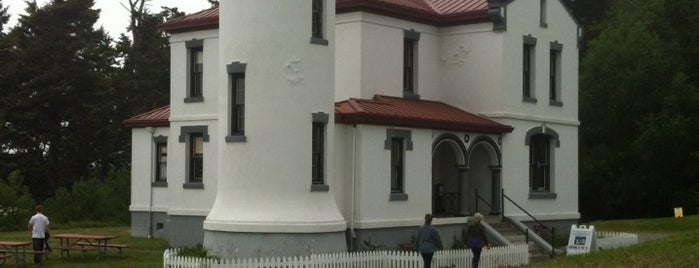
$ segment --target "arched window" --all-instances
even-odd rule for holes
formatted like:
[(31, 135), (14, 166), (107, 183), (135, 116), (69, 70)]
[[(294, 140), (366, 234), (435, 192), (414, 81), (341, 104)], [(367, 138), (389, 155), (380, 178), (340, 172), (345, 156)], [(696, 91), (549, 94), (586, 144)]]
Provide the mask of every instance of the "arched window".
[(556, 198), (555, 187), (555, 168), (554, 153), (556, 148), (560, 146), (560, 142), (558, 133), (552, 129), (542, 124), (542, 126), (533, 128), (526, 132), (525, 145), (529, 146), (529, 184), (530, 198)]

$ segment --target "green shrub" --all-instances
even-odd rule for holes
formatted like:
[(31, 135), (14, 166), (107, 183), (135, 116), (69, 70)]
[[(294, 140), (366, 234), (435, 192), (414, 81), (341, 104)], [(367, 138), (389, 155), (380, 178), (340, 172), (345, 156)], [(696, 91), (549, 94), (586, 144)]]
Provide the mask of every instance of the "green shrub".
[(34, 199), (29, 190), (24, 184), (24, 179), (22, 175), (19, 171), (14, 171), (4, 180), (0, 180), (0, 231), (7, 231), (26, 230), (28, 221), (34, 211), (35, 203)]
[(216, 257), (208, 254), (208, 250), (201, 244), (197, 244), (196, 246), (190, 247), (184, 247), (180, 248), (177, 250), (177, 254), (181, 256), (191, 257), (202, 258), (218, 258)]
[(69, 190), (65, 188), (59, 188), (56, 192), (54, 196), (46, 201), (47, 208), (47, 215), (54, 221), (65, 223), (80, 221), (97, 221), (128, 224), (130, 217), (128, 207), (130, 200), (130, 179), (128, 171), (124, 170), (117, 170), (111, 172), (104, 180), (94, 179), (88, 179), (75, 182)]

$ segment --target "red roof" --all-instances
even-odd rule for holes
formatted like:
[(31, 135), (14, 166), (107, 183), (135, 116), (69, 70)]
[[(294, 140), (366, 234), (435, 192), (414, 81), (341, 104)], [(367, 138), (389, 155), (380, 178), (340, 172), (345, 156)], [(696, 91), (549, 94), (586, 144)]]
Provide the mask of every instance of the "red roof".
[(446, 26), (482, 22), (489, 21), (487, 0), (336, 0), (336, 13), (342, 13), (358, 11), (365, 11), (438, 26)]
[(157, 109), (144, 113), (138, 115), (123, 121), (123, 124), (128, 127), (164, 127), (169, 126), (170, 106), (168, 105)]
[[(444, 26), (473, 23), (489, 21), (487, 0), (336, 0), (336, 14), (358, 11), (365, 11), (438, 26)], [(219, 28), (219, 7), (214, 7), (196, 13), (172, 19), (160, 25), (160, 30), (172, 33)]]
[(501, 124), (485, 117), (467, 112), (441, 102), (433, 101), (408, 99), (376, 95), (372, 100), (362, 99), (350, 99), (335, 104), (335, 119), (337, 123), (356, 124), (388, 125), (420, 128), (467, 131), (485, 133), (505, 133), (514, 130), (511, 126)]
[(191, 31), (210, 29), (217, 29), (219, 25), (219, 17), (218, 19), (219, 10), (218, 6), (212, 8), (188, 15), (171, 19), (164, 23), (159, 25), (159, 29), (166, 32), (173, 33)]

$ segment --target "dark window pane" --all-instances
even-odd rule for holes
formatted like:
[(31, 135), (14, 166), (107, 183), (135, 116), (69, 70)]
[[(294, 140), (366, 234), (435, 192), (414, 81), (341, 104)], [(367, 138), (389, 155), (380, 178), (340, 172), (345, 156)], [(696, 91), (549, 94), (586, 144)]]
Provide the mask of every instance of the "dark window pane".
[(231, 98), (231, 135), (244, 133), (244, 122), (245, 114), (244, 116), (245, 98), (245, 77), (243, 73), (232, 75)]
[(324, 154), (324, 123), (313, 123), (312, 136), (312, 184), (323, 184), (324, 182), (323, 166)]
[(195, 134), (191, 134), (190, 137), (190, 182), (201, 182), (203, 178), (203, 134), (199, 133)]
[(196, 48), (191, 50), (191, 57), (190, 62), (191, 60), (190, 71), (190, 97), (202, 96), (203, 82), (203, 48)]
[(392, 138), (391, 141), (391, 192), (398, 193), (403, 192), (403, 154), (404, 154), (403, 147), (403, 138)]

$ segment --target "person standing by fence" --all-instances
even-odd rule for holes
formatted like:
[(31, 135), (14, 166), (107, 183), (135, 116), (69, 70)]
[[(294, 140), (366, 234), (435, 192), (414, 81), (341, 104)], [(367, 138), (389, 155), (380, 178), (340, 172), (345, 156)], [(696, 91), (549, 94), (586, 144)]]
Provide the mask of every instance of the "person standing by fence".
[(442, 249), (443, 247), (440, 235), (435, 227), (431, 225), (433, 216), (429, 213), (425, 215), (425, 223), (418, 229), (416, 237), (416, 248), (421, 255), (423, 259), (424, 263), (424, 268), (431, 268), (431, 263), (433, 255), (436, 249)]
[(483, 225), (481, 223), (483, 216), (481, 213), (475, 213), (472, 219), (467, 228), (466, 237), (468, 246), (471, 250), (473, 254), (472, 265), (473, 268), (478, 268), (479, 263), (482, 250), (483, 246), (489, 246)]
[[(35, 209), (36, 214), (30, 218), (28, 226), (29, 231), (32, 233), (33, 247), (33, 251), (43, 251), (45, 242), (45, 234), (49, 232), (49, 220), (43, 213), (45, 208), (41, 205), (37, 205)], [(38, 254), (34, 253), (34, 263), (38, 268), (41, 264), (43, 254)]]

